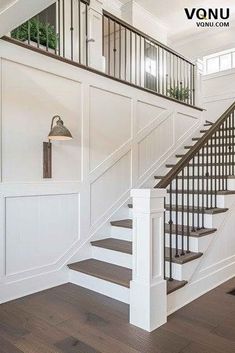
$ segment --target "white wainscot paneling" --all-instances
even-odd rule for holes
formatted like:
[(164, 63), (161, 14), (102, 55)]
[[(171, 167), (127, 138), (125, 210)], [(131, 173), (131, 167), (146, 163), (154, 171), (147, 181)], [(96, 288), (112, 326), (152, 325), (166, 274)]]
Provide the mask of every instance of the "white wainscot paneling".
[(140, 178), (150, 167), (172, 147), (174, 141), (173, 122), (173, 117), (174, 116), (170, 115), (164, 120), (149, 134), (141, 140), (138, 144), (138, 155), (139, 157), (138, 164), (139, 165), (138, 172)]
[(11, 275), (40, 268), (56, 263), (71, 247), (79, 238), (79, 194), (71, 194), (69, 195), (60, 195), (16, 197), (6, 198), (6, 275)]
[(198, 123), (198, 118), (193, 116), (178, 112), (179, 113), (175, 114), (175, 122), (174, 126), (175, 142), (176, 142), (187, 134), (192, 128), (192, 127)]
[(152, 122), (159, 117), (159, 121), (160, 122), (162, 118), (160, 120), (160, 115), (163, 111), (167, 110), (166, 109), (160, 106), (155, 105), (145, 102), (141, 101), (137, 101), (137, 109), (136, 116), (137, 126), (137, 130), (138, 132), (144, 128)]
[(128, 97), (98, 88), (94, 87), (90, 87), (90, 170), (94, 170), (99, 165), (131, 138), (131, 99)]
[(3, 103), (2, 110), (2, 143), (3, 181), (36, 181), (42, 179), (42, 142), (47, 140), (47, 136), (50, 128), (51, 118), (56, 114), (60, 115), (71, 132), (74, 138), (70, 141), (53, 142), (53, 176), (54, 180), (79, 180), (81, 177), (81, 153), (80, 149), (81, 137), (81, 84), (72, 80), (9, 61), (3, 59), (2, 68), (2, 99)]
[(91, 184), (91, 224), (95, 223), (116, 201), (126, 192), (127, 192), (131, 185), (131, 152), (129, 152), (125, 155)]

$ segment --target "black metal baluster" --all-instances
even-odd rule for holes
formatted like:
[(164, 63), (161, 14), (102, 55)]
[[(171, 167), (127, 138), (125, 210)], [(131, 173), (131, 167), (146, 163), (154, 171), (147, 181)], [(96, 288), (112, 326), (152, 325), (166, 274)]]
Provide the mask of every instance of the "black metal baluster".
[(170, 184), (170, 207), (169, 211), (170, 211), (169, 230), (169, 280), (173, 281), (172, 274), (172, 261), (173, 257), (172, 246), (172, 233), (173, 229), (172, 212), (172, 181)]
[(133, 51), (132, 53), (133, 49), (132, 36), (132, 31), (130, 31), (130, 81), (132, 84), (132, 73), (133, 75), (132, 71), (133, 63), (132, 64), (133, 57), (132, 59)]
[[(80, 0), (78, 2), (78, 42), (79, 58), (79, 63), (81, 63), (81, 4)], [(104, 26), (105, 18), (103, 15), (103, 55), (105, 55), (105, 33)]]
[[(203, 164), (201, 163), (200, 162), (200, 155), (198, 151), (197, 156), (197, 161), (198, 165), (197, 172), (197, 229), (200, 229), (200, 174), (203, 175)], [(200, 164), (202, 165), (202, 173), (200, 173)], [(194, 179), (193, 182), (194, 184)]]
[(231, 135), (232, 129), (231, 114), (229, 116), (228, 130), (229, 128), (229, 137), (228, 146), (227, 150), (229, 154), (229, 176), (233, 175), (232, 174), (232, 133)]
[(74, 42), (74, 28), (73, 11), (74, 13), (73, 4), (73, 0), (71, 0), (71, 24), (70, 28), (71, 36), (71, 60), (73, 60), (74, 54), (73, 55), (74, 48), (73, 50)]
[(175, 231), (175, 244), (176, 250), (175, 257), (179, 257), (178, 244), (178, 213), (178, 174), (175, 179), (175, 193), (176, 191), (175, 198)]
[(46, 19), (46, 51), (48, 51), (49, 47), (49, 43), (48, 28), (48, 24), (49, 26), (48, 21), (48, 12), (46, 12), (46, 17), (45, 15)]
[(39, 15), (37, 15), (36, 18), (37, 24), (36, 29), (37, 27), (37, 46), (39, 49), (40, 45), (40, 31), (39, 26), (40, 20), (39, 19)]
[(193, 157), (192, 160), (192, 175), (193, 179), (192, 188), (192, 231), (194, 232), (196, 231), (195, 226), (195, 182), (194, 184), (195, 176), (195, 157)]
[(121, 79), (122, 69), (122, 32), (121, 28), (122, 28), (120, 24), (119, 26), (119, 79)]
[(182, 185), (181, 202), (182, 207), (181, 218), (181, 249), (181, 256), (185, 255), (184, 248), (184, 217), (185, 211), (184, 204), (185, 206), (184, 197), (184, 192), (185, 188), (184, 185), (185, 179), (184, 168), (182, 171), (182, 180), (181, 184)]
[(125, 81), (127, 81), (127, 31), (125, 27), (125, 60), (124, 64), (125, 70)]
[(29, 21), (31, 20), (27, 21), (28, 35), (28, 43), (30, 46), (31, 40), (31, 21)]
[(85, 52), (86, 58), (85, 57), (86, 66), (90, 65), (89, 64), (89, 51), (88, 44), (89, 46), (88, 37), (88, 4), (85, 4), (85, 30), (86, 46), (86, 54)]
[(225, 173), (225, 152), (226, 154), (225, 145), (225, 137), (224, 128), (224, 124), (223, 122), (221, 127), (222, 129), (222, 169), (223, 181), (222, 190), (225, 190), (225, 178), (226, 180)]
[(164, 275), (164, 279), (166, 279), (167, 278), (166, 273), (166, 199), (164, 196), (164, 222), (163, 226), (164, 236), (164, 259), (163, 263)]
[(114, 22), (114, 41), (113, 56), (113, 76), (116, 77), (116, 50), (117, 52), (116, 45), (116, 22)]
[(202, 219), (202, 229), (206, 228), (205, 227), (204, 220), (205, 222), (204, 216), (205, 218), (205, 209), (204, 205), (205, 189), (205, 167), (204, 162), (205, 164), (205, 157), (204, 159), (205, 154), (204, 145), (201, 150), (202, 152), (202, 166), (201, 181), (202, 197), (202, 202), (201, 200), (202, 207), (202, 211), (201, 215)]
[(232, 143), (233, 159), (233, 174), (232, 174), (234, 177), (235, 173), (234, 175), (235, 169), (235, 147), (234, 149), (235, 145), (234, 144), (235, 140), (235, 136), (234, 121), (234, 110), (232, 113), (232, 137), (233, 135), (232, 139)]
[(209, 139), (211, 148), (210, 155), (210, 192), (211, 190), (210, 195), (210, 208), (213, 208), (213, 176), (214, 176), (213, 172), (214, 168), (213, 157), (213, 138), (214, 134), (210, 140)]
[(226, 174), (225, 189), (228, 190), (228, 173), (229, 175), (228, 170), (229, 166), (228, 153), (228, 117), (225, 122), (225, 137), (226, 141), (225, 150), (225, 156), (226, 170)]
[(108, 73), (110, 76), (111, 70), (111, 52), (110, 54), (111, 48), (111, 40), (110, 35), (111, 37), (110, 22), (110, 18), (108, 18)]
[[(207, 141), (206, 148), (206, 208), (209, 209), (209, 164), (208, 166), (209, 162), (209, 145)], [(211, 153), (211, 148), (210, 151)]]
[(60, 0), (58, 0), (58, 26), (57, 30), (58, 29), (57, 33), (58, 51), (59, 57), (61, 54), (61, 42), (60, 44), (61, 38), (61, 34), (60, 36), (61, 30), (61, 4)]
[(137, 85), (137, 35), (135, 32), (135, 85)]
[(217, 147), (218, 143), (217, 142), (218, 134), (216, 131), (215, 136), (215, 143), (214, 152), (213, 152), (215, 155), (215, 159), (214, 176), (214, 205), (216, 209), (217, 207), (217, 189), (218, 185), (217, 176), (217, 155), (218, 157), (217, 151)]
[[(190, 172), (189, 162), (187, 165), (187, 248), (186, 252), (189, 253), (190, 251), (190, 193), (189, 195), (190, 187)], [(193, 177), (192, 180), (194, 181)]]
[(65, 0), (62, 0), (62, 20), (63, 24), (62, 28), (63, 42), (63, 57), (65, 57)]

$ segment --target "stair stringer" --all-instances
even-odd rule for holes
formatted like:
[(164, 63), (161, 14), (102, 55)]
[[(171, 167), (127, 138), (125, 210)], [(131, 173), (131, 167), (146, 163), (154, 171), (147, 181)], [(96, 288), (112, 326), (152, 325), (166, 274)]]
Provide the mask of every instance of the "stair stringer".
[(168, 295), (168, 315), (169, 315), (221, 284), (233, 277), (235, 272), (235, 238), (234, 234), (235, 224), (235, 195), (226, 195), (224, 198), (224, 205), (230, 209), (227, 212), (223, 214), (223, 219), (214, 235), (208, 248), (200, 259), (199, 263), (187, 285), (179, 290)]

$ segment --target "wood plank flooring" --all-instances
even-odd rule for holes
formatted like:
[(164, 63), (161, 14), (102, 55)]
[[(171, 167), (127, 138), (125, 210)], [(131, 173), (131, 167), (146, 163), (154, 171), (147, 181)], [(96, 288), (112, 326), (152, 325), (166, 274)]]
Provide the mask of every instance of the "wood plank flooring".
[(128, 305), (122, 303), (74, 285), (67, 284), (7, 303), (0, 305), (0, 353), (7, 353), (235, 353), (235, 296), (226, 293), (235, 288), (235, 278), (227, 282), (171, 315), (168, 319), (168, 323), (150, 334), (133, 326), (128, 323)]

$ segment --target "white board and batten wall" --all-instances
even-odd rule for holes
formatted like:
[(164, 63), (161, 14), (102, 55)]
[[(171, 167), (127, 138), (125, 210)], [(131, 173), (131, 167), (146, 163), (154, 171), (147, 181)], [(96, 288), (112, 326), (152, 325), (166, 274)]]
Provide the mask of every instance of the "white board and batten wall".
[[(200, 123), (201, 112), (196, 110), (90, 72), (13, 45), (1, 40), (0, 45), (1, 128), (0, 239), (0, 303), (5, 301), (69, 281), (66, 266), (72, 259), (90, 257), (89, 247), (85, 245), (128, 199), (132, 188), (140, 186), (154, 175), (168, 157), (191, 134)], [(46, 140), (49, 131), (51, 119), (54, 114), (59, 114), (73, 135), (73, 141), (53, 142), (53, 178), (49, 180), (42, 180), (42, 142)]]
[(228, 70), (202, 76), (202, 88), (203, 106), (206, 110), (204, 114), (204, 118), (211, 121), (216, 121), (222, 114), (235, 100), (235, 69), (230, 69), (232, 70)]

